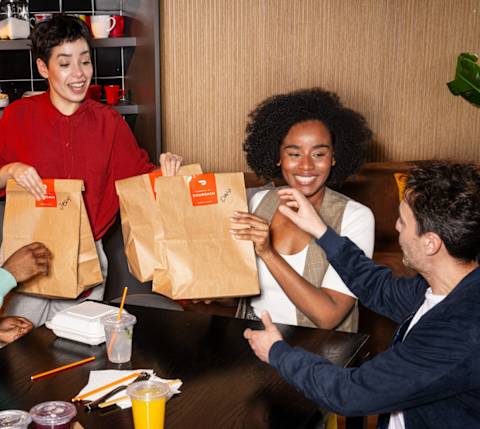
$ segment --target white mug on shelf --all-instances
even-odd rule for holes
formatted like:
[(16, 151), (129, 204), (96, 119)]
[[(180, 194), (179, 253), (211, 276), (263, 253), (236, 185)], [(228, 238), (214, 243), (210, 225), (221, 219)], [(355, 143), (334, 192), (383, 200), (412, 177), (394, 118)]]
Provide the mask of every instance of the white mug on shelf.
[(92, 31), (94, 38), (108, 38), (111, 30), (115, 27), (116, 21), (112, 16), (108, 15), (93, 15), (90, 19)]

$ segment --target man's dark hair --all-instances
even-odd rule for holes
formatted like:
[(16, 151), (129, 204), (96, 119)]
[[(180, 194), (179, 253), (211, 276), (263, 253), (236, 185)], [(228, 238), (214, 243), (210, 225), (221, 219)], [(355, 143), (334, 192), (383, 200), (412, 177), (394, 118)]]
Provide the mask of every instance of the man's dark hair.
[(38, 58), (44, 61), (47, 65), (53, 48), (67, 42), (73, 42), (82, 38), (86, 41), (91, 51), (91, 34), (86, 24), (79, 18), (61, 14), (56, 14), (52, 19), (38, 23), (30, 36), (32, 47), (32, 52), (34, 59)]
[(243, 146), (248, 164), (256, 174), (269, 180), (282, 177), (281, 169), (277, 164), (280, 158), (280, 146), (292, 126), (310, 120), (316, 120), (321, 122), (330, 130), (336, 163), (332, 169), (327, 183), (340, 183), (357, 170), (365, 160), (367, 143), (372, 139), (372, 133), (362, 115), (350, 109), (343, 107), (337, 95), (319, 88), (310, 88), (271, 97), (259, 104), (249, 115), (249, 122), (246, 128), (246, 137)]
[(450, 162), (448, 161), (432, 161), (412, 169), (406, 184), (405, 193), (405, 199), (412, 210), (418, 224), (417, 232), (419, 235), (429, 232), (436, 233), (443, 241), (447, 250), (452, 257), (467, 262), (478, 260), (480, 253), (480, 167), (474, 164)]

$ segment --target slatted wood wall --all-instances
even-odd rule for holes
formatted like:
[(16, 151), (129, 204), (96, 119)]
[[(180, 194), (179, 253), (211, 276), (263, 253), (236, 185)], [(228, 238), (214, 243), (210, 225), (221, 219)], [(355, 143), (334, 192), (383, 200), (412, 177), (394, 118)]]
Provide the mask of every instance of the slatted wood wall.
[(480, 110), (449, 93), (445, 83), (454, 78), (457, 55), (462, 51), (480, 52), (480, 0), (163, 0), (161, 7), (162, 93), (162, 149), (183, 154), (187, 162), (199, 161), (209, 171), (247, 170), (241, 148), (247, 114), (259, 102), (267, 96), (303, 87), (320, 86), (337, 92), (346, 105), (363, 113), (374, 131), (376, 140), (369, 149), (369, 161), (428, 159), (432, 157), (450, 157), (480, 161)]

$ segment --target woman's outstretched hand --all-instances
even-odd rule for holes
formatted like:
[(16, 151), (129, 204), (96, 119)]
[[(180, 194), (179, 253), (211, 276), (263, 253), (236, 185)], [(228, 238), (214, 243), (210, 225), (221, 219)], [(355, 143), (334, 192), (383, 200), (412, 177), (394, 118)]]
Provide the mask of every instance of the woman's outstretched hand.
[(284, 188), (277, 191), (282, 203), (278, 209), (280, 213), (289, 219), (301, 229), (310, 234), (317, 239), (321, 237), (326, 232), (327, 227), (314, 208), (304, 195), (296, 189), (290, 188)]

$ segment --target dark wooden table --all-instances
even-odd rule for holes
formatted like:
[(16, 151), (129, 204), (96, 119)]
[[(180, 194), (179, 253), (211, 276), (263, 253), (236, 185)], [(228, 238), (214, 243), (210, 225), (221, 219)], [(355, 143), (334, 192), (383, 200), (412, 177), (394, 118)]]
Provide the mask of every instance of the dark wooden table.
[[(166, 428), (313, 428), (318, 417), (318, 407), (281, 379), (274, 369), (257, 359), (241, 335), (246, 327), (259, 328), (260, 323), (204, 314), (153, 309), (129, 306), (128, 311), (136, 315), (138, 320), (134, 333), (134, 348), (131, 362), (123, 365), (109, 364), (106, 358), (104, 345), (90, 346), (55, 337), (47, 328), (41, 327), (0, 351), (0, 409), (19, 409), (28, 410), (37, 403), (49, 400), (71, 400), (87, 382), (89, 371), (109, 368), (124, 369), (153, 368), (158, 375), (165, 378), (182, 378), (182, 392), (167, 403)], [(346, 366), (355, 364), (369, 336), (279, 325), (288, 342), (318, 353), (339, 365)], [(117, 409), (108, 413), (86, 413), (78, 406), (78, 420), (86, 429), (107, 428), (111, 429), (134, 428), (130, 411)], [(34, 382), (29, 381), (30, 375), (87, 357), (95, 354), (96, 360), (83, 366)]]

